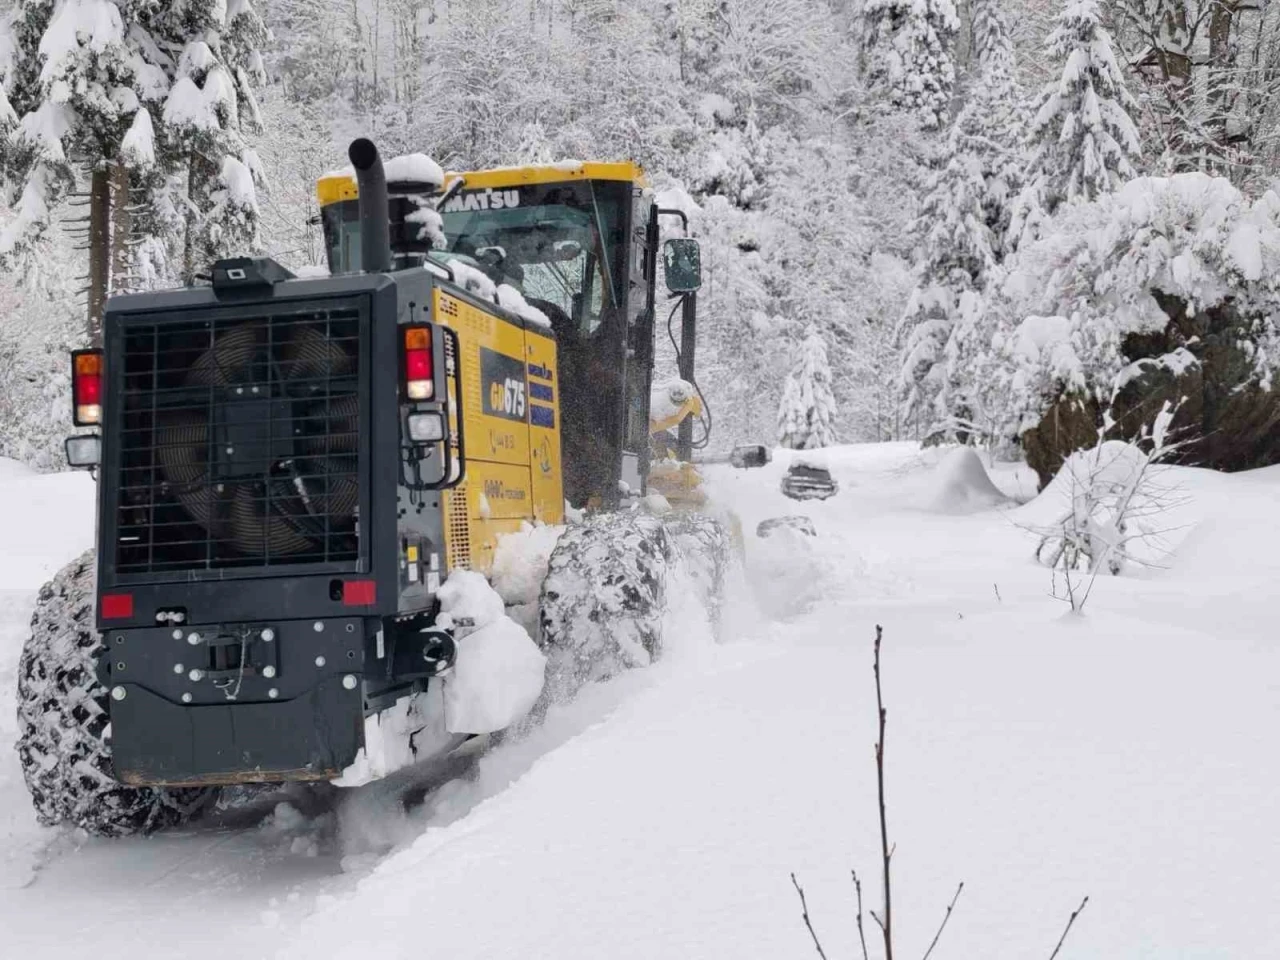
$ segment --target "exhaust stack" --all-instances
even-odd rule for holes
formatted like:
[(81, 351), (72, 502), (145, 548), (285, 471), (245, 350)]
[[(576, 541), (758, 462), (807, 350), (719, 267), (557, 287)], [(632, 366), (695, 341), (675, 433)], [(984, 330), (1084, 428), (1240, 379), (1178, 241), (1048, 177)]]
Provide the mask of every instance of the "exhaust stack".
[(361, 238), (361, 261), (365, 273), (388, 272), (391, 268), (390, 233), (387, 183), (382, 162), (375, 144), (367, 138), (359, 138), (351, 142), (347, 154), (355, 170), (358, 187), (358, 197)]

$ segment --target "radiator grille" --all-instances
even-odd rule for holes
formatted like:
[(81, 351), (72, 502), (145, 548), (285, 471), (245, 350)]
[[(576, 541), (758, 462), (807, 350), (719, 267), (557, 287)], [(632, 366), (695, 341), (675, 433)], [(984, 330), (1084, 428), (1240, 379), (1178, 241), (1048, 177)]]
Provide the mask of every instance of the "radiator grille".
[(136, 574), (304, 564), (353, 565), (359, 555), (361, 303), (349, 299), (298, 307), (270, 315), (129, 317), (124, 320), (123, 351), (114, 386), (121, 394), (114, 510), (117, 573)]
[(466, 569), (471, 567), (471, 538), (466, 486), (463, 484), (446, 492), (446, 515), (447, 557), (449, 569)]

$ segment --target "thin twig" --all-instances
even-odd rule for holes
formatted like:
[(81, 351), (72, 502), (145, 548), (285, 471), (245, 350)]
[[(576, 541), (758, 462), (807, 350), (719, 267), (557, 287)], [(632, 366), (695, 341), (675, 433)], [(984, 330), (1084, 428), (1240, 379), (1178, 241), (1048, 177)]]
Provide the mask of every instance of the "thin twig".
[(877, 699), (879, 735), (876, 748), (879, 811), (882, 845), (884, 896), (883, 920), (872, 914), (881, 927), (885, 944), (885, 960), (893, 960), (891, 925), (891, 879), (890, 875), (891, 853), (888, 839), (885, 796), (884, 753), (887, 712), (883, 704), (881, 685), (880, 654), (882, 638), (882, 627), (877, 624), (874, 648), (874, 670)]
[(852, 877), (855, 887), (857, 903), (857, 909), (856, 920), (861, 946), (863, 960), (869, 960), (865, 938), (863, 924), (863, 908), (861, 890), (861, 885), (855, 870), (851, 870)]
[(816, 933), (811, 922), (807, 909), (807, 905), (804, 893), (793, 872), (791, 875), (792, 882), (798, 894), (802, 907), (802, 916), (805, 924), (812, 937), (817, 952), (821, 960), (826, 960), (826, 956)]
[(1070, 916), (1062, 935), (1049, 960), (1055, 960), (1073, 924), (1085, 907), (1089, 901), (1089, 897), (1085, 896), (1080, 905)]
[(947, 908), (943, 919), (929, 947), (924, 955), (923, 960), (927, 960), (936, 946), (963, 889), (964, 885), (962, 880), (958, 886), (954, 896)]

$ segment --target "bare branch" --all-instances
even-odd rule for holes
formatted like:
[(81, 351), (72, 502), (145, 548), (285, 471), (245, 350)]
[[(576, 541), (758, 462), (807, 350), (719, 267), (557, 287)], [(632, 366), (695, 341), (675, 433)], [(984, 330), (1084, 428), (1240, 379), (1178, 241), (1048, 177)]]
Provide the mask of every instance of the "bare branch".
[(873, 914), (881, 928), (885, 945), (885, 960), (893, 960), (891, 918), (891, 885), (890, 868), (892, 853), (888, 839), (885, 794), (884, 757), (887, 712), (883, 703), (881, 680), (880, 656), (882, 637), (882, 627), (877, 623), (874, 647), (874, 672), (876, 687), (879, 732), (876, 750), (879, 812), (881, 831), (884, 887), (883, 894), (883, 922)]
[(802, 907), (802, 916), (805, 924), (812, 937), (817, 952), (821, 960), (826, 960), (826, 956), (816, 933), (811, 922), (807, 909), (807, 905), (804, 893), (793, 872), (790, 876), (793, 884), (798, 894)]
[(922, 960), (927, 960), (936, 946), (958, 899), (964, 887), (963, 881), (961, 881), (958, 886), (952, 900), (948, 906), (943, 919), (933, 939)]
[(1058, 943), (1050, 957), (1049, 960), (1056, 960), (1059, 952), (1073, 924), (1088, 903), (1089, 897), (1085, 896), (1080, 905), (1071, 915), (1062, 934)]
[(855, 870), (851, 871), (856, 893), (857, 905), (857, 910), (856, 919), (862, 953), (863, 960), (869, 960), (865, 938), (863, 924), (863, 909), (861, 889), (861, 885)]

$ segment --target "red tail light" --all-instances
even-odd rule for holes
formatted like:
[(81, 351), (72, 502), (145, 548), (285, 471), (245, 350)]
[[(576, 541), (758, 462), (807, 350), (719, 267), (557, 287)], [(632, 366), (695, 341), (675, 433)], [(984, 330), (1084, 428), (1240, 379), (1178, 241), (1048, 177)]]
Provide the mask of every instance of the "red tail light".
[(72, 373), (73, 423), (77, 426), (87, 426), (100, 425), (102, 421), (103, 371), (103, 359), (101, 350), (81, 350), (72, 352)]
[(105, 594), (100, 597), (99, 610), (102, 619), (125, 619), (133, 616), (134, 608), (133, 598), (131, 594)]
[(431, 329), (425, 325), (410, 325), (403, 328), (403, 372), (404, 394), (407, 399), (416, 401), (432, 399), (434, 392), (434, 371)]

